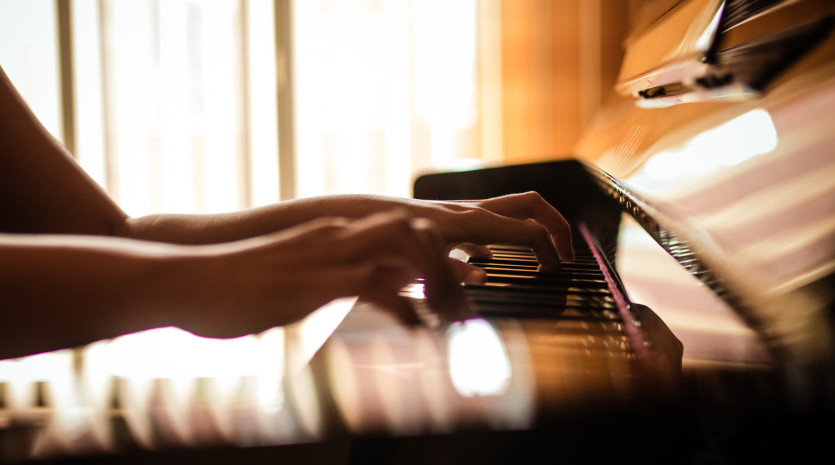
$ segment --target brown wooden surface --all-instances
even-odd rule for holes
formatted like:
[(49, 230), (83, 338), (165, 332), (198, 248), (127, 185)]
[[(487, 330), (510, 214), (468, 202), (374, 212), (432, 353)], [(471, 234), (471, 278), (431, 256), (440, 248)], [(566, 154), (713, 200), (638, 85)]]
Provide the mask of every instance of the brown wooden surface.
[(522, 162), (560, 158), (569, 155), (585, 126), (611, 88), (618, 70), (622, 53), (622, 41), (628, 25), (628, 2), (609, 0), (592, 1), (586, 0), (506, 0), (501, 3), (503, 128), (505, 159), (510, 162)]

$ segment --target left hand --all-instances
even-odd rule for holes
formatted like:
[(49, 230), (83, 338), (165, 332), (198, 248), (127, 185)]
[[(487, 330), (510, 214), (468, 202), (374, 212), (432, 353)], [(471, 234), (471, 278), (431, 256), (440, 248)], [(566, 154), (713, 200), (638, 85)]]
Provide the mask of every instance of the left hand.
[(494, 243), (505, 243), (530, 247), (539, 261), (543, 269), (559, 269), (560, 260), (573, 260), (574, 254), (570, 227), (565, 218), (536, 192), (528, 192), (482, 200), (460, 201), (432, 201), (417, 205), (413, 210), (414, 214), (429, 218), (434, 222), (450, 249), (459, 248), (473, 256), (490, 256), (486, 245)]

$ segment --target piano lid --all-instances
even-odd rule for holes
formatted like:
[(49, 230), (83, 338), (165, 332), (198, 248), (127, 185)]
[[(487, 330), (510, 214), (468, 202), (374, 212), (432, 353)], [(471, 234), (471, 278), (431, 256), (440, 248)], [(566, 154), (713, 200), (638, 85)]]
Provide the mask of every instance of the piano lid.
[(828, 0), (689, 0), (679, 2), (647, 25), (636, 30), (628, 39), (616, 89), (620, 94), (635, 96), (638, 104), (645, 107), (656, 107), (711, 100), (739, 100), (759, 96), (770, 82), (831, 33), (833, 22), (833, 3)]

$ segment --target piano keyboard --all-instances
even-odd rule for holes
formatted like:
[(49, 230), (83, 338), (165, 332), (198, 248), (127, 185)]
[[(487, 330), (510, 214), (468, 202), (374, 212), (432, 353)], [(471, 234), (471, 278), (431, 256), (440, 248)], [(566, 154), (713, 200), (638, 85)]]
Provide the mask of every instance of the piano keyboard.
[(471, 258), (469, 262), (484, 269), (489, 277), (484, 285), (467, 285), (465, 289), (483, 315), (528, 316), (545, 317), (563, 315), (570, 310), (579, 310), (606, 319), (613, 318), (612, 311), (616, 310), (615, 303), (595, 259), (589, 251), (578, 251), (574, 261), (563, 263), (560, 271), (539, 271), (536, 259), (529, 249), (514, 246), (501, 245), (491, 247), (493, 255), (492, 259)]
[[(539, 318), (558, 320), (560, 324), (553, 329), (554, 333), (592, 335), (600, 341), (617, 341), (615, 345), (622, 348), (624, 352), (635, 356), (646, 369), (655, 369), (649, 342), (640, 328), (640, 323), (632, 312), (631, 305), (600, 250), (595, 250), (594, 240), (582, 223), (577, 229), (580, 234), (575, 240), (575, 260), (562, 263), (560, 271), (540, 271), (538, 262), (529, 248), (510, 245), (492, 245), (492, 258), (470, 258), (468, 262), (484, 269), (488, 277), (485, 284), (465, 284), (465, 292), (475, 304), (479, 315), (486, 317)], [(608, 343), (605, 350), (611, 350), (613, 345)]]

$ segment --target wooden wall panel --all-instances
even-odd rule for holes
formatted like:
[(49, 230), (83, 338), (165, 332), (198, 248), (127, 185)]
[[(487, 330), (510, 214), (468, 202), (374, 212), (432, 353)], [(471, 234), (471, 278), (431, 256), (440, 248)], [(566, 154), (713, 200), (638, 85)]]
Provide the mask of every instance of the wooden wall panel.
[(509, 162), (524, 162), (552, 159), (569, 156), (583, 129), (611, 88), (622, 56), (622, 41), (627, 25), (627, 4), (621, 0), (503, 0), (501, 4), (502, 104), (502, 125), (505, 160)]

